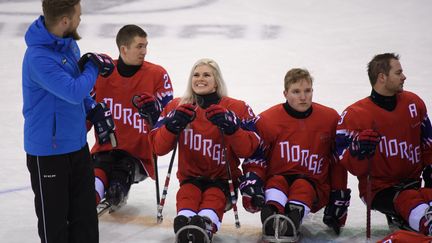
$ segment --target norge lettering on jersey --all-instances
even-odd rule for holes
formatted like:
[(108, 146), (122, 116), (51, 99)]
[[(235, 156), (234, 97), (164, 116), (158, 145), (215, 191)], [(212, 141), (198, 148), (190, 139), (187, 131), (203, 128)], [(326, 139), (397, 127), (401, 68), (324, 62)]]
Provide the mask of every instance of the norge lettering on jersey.
[(287, 162), (291, 162), (296, 163), (300, 162), (300, 166), (302, 166), (306, 168), (314, 174), (314, 175), (322, 173), (322, 167), (324, 158), (319, 158), (319, 154), (312, 154), (309, 149), (303, 149), (298, 145), (290, 145), (289, 141), (283, 141), (279, 142), (280, 150), (280, 156), (282, 159), (286, 159)]
[(408, 159), (412, 164), (419, 163), (421, 160), (421, 150), (419, 145), (415, 146), (411, 144), (409, 144), (405, 141), (399, 141), (396, 139), (389, 139), (385, 136), (381, 136), (381, 140), (379, 144), (380, 153), (385, 155), (387, 157), (399, 157), (402, 159)]
[(104, 98), (103, 100), (111, 110), (113, 119), (121, 122), (126, 125), (128, 125), (138, 130), (139, 133), (143, 133), (144, 134), (148, 133), (147, 129), (146, 128), (146, 124), (137, 112), (133, 112), (133, 109), (129, 107), (125, 107), (120, 103), (115, 103), (112, 98)]
[(202, 155), (210, 158), (215, 161), (217, 161), (218, 165), (223, 164), (221, 165), (225, 164), (225, 161), (221, 161), (221, 145), (219, 144), (213, 144), (213, 140), (211, 139), (207, 139), (203, 138), (201, 134), (197, 134), (193, 132), (193, 129), (189, 129), (187, 128), (185, 129), (184, 130), (184, 143), (185, 145), (189, 145), (189, 149), (191, 150), (198, 151), (202, 151)]

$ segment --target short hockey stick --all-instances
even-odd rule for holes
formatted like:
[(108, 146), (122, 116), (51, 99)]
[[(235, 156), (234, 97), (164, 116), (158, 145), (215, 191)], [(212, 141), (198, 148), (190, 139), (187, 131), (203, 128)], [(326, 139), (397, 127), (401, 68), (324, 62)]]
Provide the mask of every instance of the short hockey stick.
[[(154, 164), (155, 183), (156, 194), (157, 208), (158, 210), (160, 203), (160, 196), (159, 179), (158, 170), (157, 155), (153, 153), (152, 156)], [(142, 119), (147, 121), (149, 125), (150, 129), (149, 129), (150, 131), (153, 127), (153, 125), (154, 125), (150, 116), (146, 116), (149, 118), (147, 119)], [(136, 105), (135, 99), (139, 97), (138, 95), (134, 95), (132, 98), (132, 103), (138, 110), (139, 108), (137, 104)], [(157, 222), (159, 222), (159, 216), (157, 216)]]
[(162, 212), (164, 207), (165, 201), (167, 195), (169, 183), (170, 181), (171, 173), (174, 161), (177, 148), (178, 144), (178, 135), (175, 140), (176, 141), (173, 149), (167, 174), (165, 181), (164, 188), (162, 193), (162, 197), (158, 206), (157, 217), (157, 222), (162, 224), (163, 218)]
[(233, 184), (231, 170), (229, 162), (227, 159), (226, 155), (226, 151), (224, 138), (224, 134), (221, 128), (220, 130), (222, 138), (221, 146), (222, 152), (222, 159), (225, 163), (228, 176), (228, 180), (230, 196), (231, 201), (234, 215), (235, 219), (235, 224), (236, 228), (240, 228), (240, 224), (236, 202), (236, 197)]
[(368, 163), (368, 172), (366, 184), (366, 240), (367, 242), (371, 242), (371, 198), (372, 194), (371, 183), (371, 159), (368, 155), (367, 157)]
[[(154, 163), (155, 184), (156, 193), (157, 209), (159, 208), (160, 202), (161, 201), (160, 196), (159, 180), (158, 169), (158, 159), (157, 155), (153, 153), (152, 155)], [(153, 125), (151, 119), (148, 119), (148, 122), (151, 130), (153, 127)], [(164, 220), (159, 218), (159, 214), (157, 214), (157, 221), (158, 223), (163, 222), (161, 221)]]
[[(373, 154), (368, 154), (367, 156), (366, 154), (368, 166), (367, 172), (366, 191), (366, 240), (367, 242), (371, 242), (371, 214), (372, 194), (372, 158)], [(374, 121), (372, 123), (372, 127), (375, 132), (376, 130), (376, 125)]]

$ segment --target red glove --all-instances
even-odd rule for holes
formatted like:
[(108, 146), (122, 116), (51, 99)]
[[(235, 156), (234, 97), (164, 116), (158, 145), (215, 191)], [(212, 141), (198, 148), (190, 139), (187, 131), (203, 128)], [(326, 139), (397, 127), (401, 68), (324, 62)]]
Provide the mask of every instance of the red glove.
[(167, 129), (171, 132), (175, 134), (179, 134), (187, 125), (195, 119), (196, 114), (195, 110), (196, 106), (192, 104), (185, 104), (178, 106), (175, 110), (171, 112), (165, 120), (165, 125)]
[(376, 148), (380, 141), (380, 135), (378, 132), (371, 129), (368, 129), (361, 131), (356, 135), (352, 141), (350, 148), (350, 152), (352, 156), (356, 157), (360, 160), (361, 160), (367, 157), (371, 157), (374, 155)]
[(78, 65), (81, 71), (83, 71), (85, 65), (89, 60), (93, 63), (98, 67), (99, 74), (103, 77), (108, 77), (114, 70), (115, 66), (113, 61), (111, 57), (105, 54), (102, 54), (90, 52), (83, 55), (78, 62)]
[(230, 135), (234, 133), (237, 131), (240, 125), (238, 119), (234, 113), (234, 112), (230, 111), (223, 107), (222, 106), (213, 104), (208, 108), (206, 110), (206, 115), (207, 119), (220, 128), (225, 134)]
[(145, 119), (153, 125), (156, 123), (162, 110), (162, 108), (160, 104), (156, 98), (151, 94), (146, 92), (142, 93), (144, 94), (133, 96), (132, 101), (133, 105), (137, 108), (140, 115), (143, 119)]

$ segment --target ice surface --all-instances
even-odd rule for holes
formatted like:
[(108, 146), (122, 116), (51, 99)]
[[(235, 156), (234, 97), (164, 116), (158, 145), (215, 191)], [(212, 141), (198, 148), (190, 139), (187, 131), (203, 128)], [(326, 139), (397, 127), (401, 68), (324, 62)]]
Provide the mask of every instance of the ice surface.
[[(219, 64), (229, 88), (230, 96), (246, 100), (257, 114), (275, 103), (283, 102), (283, 77), (289, 68), (298, 67), (309, 69), (314, 77), (314, 101), (335, 108), (339, 113), (352, 102), (369, 95), (370, 87), (366, 72), (366, 64), (375, 54), (385, 52), (398, 52), (401, 56), (401, 62), (407, 77), (404, 89), (413, 91), (423, 98), (428, 108), (432, 109), (432, 67), (431, 0), (389, 0), (375, 1), (371, 0), (327, 1), (310, 0), (298, 1), (274, 0), (263, 1), (257, 0), (184, 0), (180, 1), (170, 0), (159, 1), (153, 0), (83, 0), (83, 14), (79, 31), (83, 38), (79, 43), (82, 53), (89, 51), (103, 52), (117, 58), (118, 54), (114, 38), (119, 28), (125, 24), (139, 24), (149, 33), (149, 50), (146, 60), (165, 66), (171, 76), (176, 96), (183, 94), (191, 66), (198, 58), (207, 57), (215, 59)], [(2, 141), (0, 148), (0, 241), (11, 243), (38, 242), (32, 192), (23, 149), (23, 129), (21, 83), (21, 65), (25, 47), (23, 35), (28, 25), (41, 14), (40, 0), (0, 0), (0, 98)], [(172, 224), (175, 213), (175, 194), (179, 184), (173, 175), (164, 211), (164, 223), (156, 225), (155, 183), (148, 180), (132, 187), (128, 204), (119, 211), (100, 218), (100, 242), (173, 242), (174, 236)], [(365, 207), (358, 197), (357, 180), (350, 176), (349, 183), (353, 190), (352, 201), (346, 226), (338, 238), (322, 223), (322, 211), (308, 216), (302, 225), (303, 242), (365, 242)], [(232, 211), (225, 213), (222, 228), (214, 238), (214, 242), (260, 242), (261, 225), (258, 214), (247, 213), (239, 203), (240, 230), (235, 228)], [(372, 212), (372, 240), (380, 239), (390, 232), (382, 214)], [(170, 154), (159, 158), (161, 185), (165, 178)], [(89, 135), (89, 145), (95, 140)]]

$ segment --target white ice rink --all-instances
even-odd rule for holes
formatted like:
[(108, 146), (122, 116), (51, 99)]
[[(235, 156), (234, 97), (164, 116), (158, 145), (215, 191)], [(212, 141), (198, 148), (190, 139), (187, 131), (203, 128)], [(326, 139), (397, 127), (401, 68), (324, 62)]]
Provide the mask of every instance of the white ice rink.
[[(82, 53), (90, 51), (101, 52), (118, 57), (114, 36), (122, 25), (131, 23), (141, 25), (149, 34), (149, 51), (146, 59), (164, 66), (171, 76), (176, 96), (182, 96), (191, 66), (198, 58), (207, 57), (215, 59), (219, 64), (229, 88), (230, 96), (246, 100), (257, 114), (275, 103), (284, 102), (283, 92), (283, 77), (289, 68), (298, 67), (309, 69), (314, 77), (314, 101), (334, 108), (340, 113), (347, 105), (370, 94), (370, 87), (366, 72), (366, 64), (376, 54), (386, 52), (398, 52), (401, 56), (401, 62), (406, 76), (405, 89), (413, 91), (423, 98), (429, 110), (432, 111), (432, 14), (432, 1), (426, 0), (305, 0), (301, 1), (271, 0), (82, 0), (83, 14), (79, 32), (83, 38), (79, 43)], [(25, 47), (23, 36), (28, 25), (41, 14), (41, 0), (0, 0), (0, 133), (2, 138), (0, 148), (0, 242), (10, 243), (39, 242), (31, 188), (23, 148), (23, 128), (21, 84), (21, 65)], [(132, 187), (128, 204), (118, 212), (100, 218), (100, 243), (121, 242), (127, 243), (154, 242), (173, 242), (172, 220), (175, 215), (175, 195), (178, 188), (177, 179), (173, 175), (164, 212), (164, 223), (156, 225), (156, 206), (154, 182), (148, 180)], [(352, 190), (352, 201), (346, 226), (338, 238), (322, 224), (322, 211), (309, 215), (302, 226), (303, 242), (365, 242), (365, 207), (358, 197), (357, 180), (350, 176), (349, 183)], [(214, 242), (260, 242), (261, 225), (258, 214), (247, 213), (239, 203), (241, 230), (234, 227), (234, 217), (231, 211), (225, 214), (222, 228), (214, 238)], [(383, 215), (372, 212), (372, 240), (379, 239), (390, 233)], [(170, 157), (159, 157), (161, 189), (164, 181)], [(89, 144), (95, 141), (89, 132)]]

